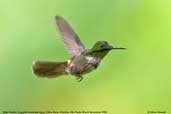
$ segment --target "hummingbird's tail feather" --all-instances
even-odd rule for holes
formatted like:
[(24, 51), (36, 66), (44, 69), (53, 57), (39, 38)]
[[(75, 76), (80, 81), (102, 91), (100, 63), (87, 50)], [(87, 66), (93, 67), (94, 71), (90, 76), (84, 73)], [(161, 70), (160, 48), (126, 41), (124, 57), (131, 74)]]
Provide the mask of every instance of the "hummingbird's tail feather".
[(39, 77), (55, 78), (56, 77), (67, 74), (67, 72), (65, 70), (67, 63), (68, 62), (48, 62), (34, 61), (32, 65), (32, 69), (34, 74)]

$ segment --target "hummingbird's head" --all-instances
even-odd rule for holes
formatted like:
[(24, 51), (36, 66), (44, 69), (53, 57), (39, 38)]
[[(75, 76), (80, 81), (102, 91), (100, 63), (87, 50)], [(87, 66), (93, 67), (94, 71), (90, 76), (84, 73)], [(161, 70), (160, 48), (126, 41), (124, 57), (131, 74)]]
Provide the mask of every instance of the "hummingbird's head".
[(121, 47), (115, 46), (113, 46), (109, 45), (107, 41), (97, 41), (91, 50), (93, 51), (100, 52), (105, 51), (109, 51), (115, 49), (126, 49)]
[(103, 41), (97, 41), (91, 50), (93, 52), (94, 56), (96, 56), (102, 59), (103, 59), (106, 54), (111, 50), (118, 49), (126, 49), (121, 47), (116, 46), (112, 46), (107, 43), (109, 42)]

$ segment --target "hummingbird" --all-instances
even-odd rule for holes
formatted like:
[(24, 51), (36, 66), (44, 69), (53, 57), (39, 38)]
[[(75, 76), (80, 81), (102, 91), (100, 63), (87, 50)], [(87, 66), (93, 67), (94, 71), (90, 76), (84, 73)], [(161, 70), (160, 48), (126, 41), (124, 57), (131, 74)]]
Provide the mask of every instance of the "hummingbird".
[(84, 75), (94, 70), (98, 67), (102, 60), (108, 53), (109, 51), (114, 50), (122, 49), (126, 49), (126, 48), (115, 46), (110, 45), (107, 41), (97, 41), (92, 48), (88, 49), (87, 49), (81, 41), (79, 37), (74, 31), (73, 29), (69, 24), (63, 17), (59, 16), (55, 16), (55, 20), (58, 32), (59, 32), (61, 38), (71, 57), (69, 60), (61, 62), (57, 62), (39, 61), (33, 61), (32, 68), (34, 74), (39, 77), (53, 78), (62, 76), (69, 75), (76, 77), (76, 78), (78, 81), (82, 81), (83, 79), (83, 75)]

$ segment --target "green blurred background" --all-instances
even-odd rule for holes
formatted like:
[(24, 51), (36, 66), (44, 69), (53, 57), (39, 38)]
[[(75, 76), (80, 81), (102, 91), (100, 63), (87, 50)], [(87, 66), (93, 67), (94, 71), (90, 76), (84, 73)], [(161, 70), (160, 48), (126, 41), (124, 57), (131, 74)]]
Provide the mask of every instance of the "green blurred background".
[[(171, 52), (170, 48), (171, 36), (171, 0), (0, 0), (0, 110), (87, 110), (106, 110), (110, 114), (145, 114), (149, 111), (165, 111), (169, 114), (171, 107)], [(54, 15), (62, 15), (73, 27), (87, 47), (92, 47), (93, 43), (99, 40), (105, 40), (114, 45), (124, 46), (128, 49), (124, 51), (113, 51), (105, 57), (100, 67), (95, 71), (89, 74), (85, 75), (85, 79), (80, 84), (72, 76), (65, 76), (60, 78), (50, 79), (43, 79), (35, 77), (32, 73), (31, 66), (33, 60), (37, 60), (62, 61), (67, 60), (69, 56), (60, 39), (55, 27)]]

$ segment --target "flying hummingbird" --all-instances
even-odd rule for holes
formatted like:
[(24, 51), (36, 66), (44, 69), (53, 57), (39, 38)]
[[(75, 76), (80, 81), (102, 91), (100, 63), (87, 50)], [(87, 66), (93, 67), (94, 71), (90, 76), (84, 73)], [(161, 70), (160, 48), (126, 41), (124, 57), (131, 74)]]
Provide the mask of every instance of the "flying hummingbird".
[(91, 49), (87, 49), (81, 42), (79, 37), (74, 31), (64, 18), (60, 16), (56, 16), (55, 19), (57, 27), (58, 30), (61, 38), (64, 43), (65, 47), (67, 48), (69, 53), (71, 56), (71, 57), (68, 61), (60, 62), (48, 62), (38, 61), (34, 61), (32, 65), (33, 73), (39, 77), (43, 77), (52, 78), (70, 74), (73, 76), (75, 76), (78, 81), (80, 81), (83, 79), (83, 75), (88, 73), (96, 69), (99, 65), (101, 61), (104, 57), (110, 50), (121, 49), (126, 49), (122, 47), (113, 46), (109, 45), (107, 41), (97, 41)]

